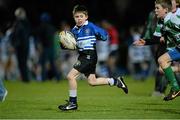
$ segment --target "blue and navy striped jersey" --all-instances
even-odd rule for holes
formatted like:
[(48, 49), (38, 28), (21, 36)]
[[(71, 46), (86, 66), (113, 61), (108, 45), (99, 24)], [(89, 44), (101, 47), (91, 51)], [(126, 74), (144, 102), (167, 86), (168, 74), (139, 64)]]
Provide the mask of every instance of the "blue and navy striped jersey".
[(96, 40), (102, 40), (104, 41), (108, 39), (108, 33), (103, 29), (97, 26), (91, 22), (87, 21), (80, 27), (75, 26), (71, 31), (74, 35), (76, 39), (77, 43), (77, 47), (79, 51), (88, 50), (96, 50)]

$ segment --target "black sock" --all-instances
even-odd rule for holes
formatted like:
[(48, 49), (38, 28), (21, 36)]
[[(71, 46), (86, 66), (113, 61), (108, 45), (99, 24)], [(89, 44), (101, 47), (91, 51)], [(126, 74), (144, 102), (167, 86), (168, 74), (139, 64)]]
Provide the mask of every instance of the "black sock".
[(114, 85), (117, 85), (117, 79), (112, 78), (114, 79)]
[(69, 102), (76, 103), (77, 103), (77, 97), (69, 97)]

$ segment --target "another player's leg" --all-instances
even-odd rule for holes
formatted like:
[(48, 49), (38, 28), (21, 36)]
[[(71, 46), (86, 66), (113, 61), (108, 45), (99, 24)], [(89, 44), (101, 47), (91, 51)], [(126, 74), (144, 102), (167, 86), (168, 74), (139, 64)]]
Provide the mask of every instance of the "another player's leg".
[(168, 101), (174, 99), (178, 96), (180, 96), (180, 88), (177, 82), (176, 78), (172, 69), (170, 65), (171, 65), (171, 58), (173, 58), (173, 56), (170, 57), (169, 54), (171, 53), (166, 53), (161, 56), (160, 57), (158, 60), (158, 61), (160, 65), (163, 70), (166, 77), (170, 83), (171, 89), (170, 93), (165, 97), (164, 98), (165, 101)]
[(155, 78), (155, 84), (154, 93), (153, 91), (152, 96), (164, 96), (164, 91), (165, 89), (164, 88), (165, 84), (163, 83), (167, 80), (164, 79), (165, 77), (163, 74), (158, 71), (157, 72)]
[(173, 100), (174, 99), (179, 96), (180, 96), (180, 89), (179, 91), (175, 91), (171, 89), (170, 93), (166, 96), (164, 98), (165, 101)]

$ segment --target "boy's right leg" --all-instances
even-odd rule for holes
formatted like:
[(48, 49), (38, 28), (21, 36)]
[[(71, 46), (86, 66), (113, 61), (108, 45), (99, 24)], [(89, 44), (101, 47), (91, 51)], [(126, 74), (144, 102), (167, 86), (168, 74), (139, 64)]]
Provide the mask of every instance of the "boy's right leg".
[(73, 68), (69, 73), (67, 76), (67, 77), (69, 84), (69, 100), (65, 100), (68, 102), (65, 104), (59, 105), (58, 108), (63, 111), (71, 110), (75, 110), (78, 109), (77, 98), (77, 85), (76, 78), (79, 74), (79, 72), (75, 69)]
[(59, 105), (58, 108), (63, 111), (73, 110), (77, 110), (78, 108), (78, 107), (77, 103), (69, 102), (71, 101), (66, 100), (67, 103), (62, 105)]

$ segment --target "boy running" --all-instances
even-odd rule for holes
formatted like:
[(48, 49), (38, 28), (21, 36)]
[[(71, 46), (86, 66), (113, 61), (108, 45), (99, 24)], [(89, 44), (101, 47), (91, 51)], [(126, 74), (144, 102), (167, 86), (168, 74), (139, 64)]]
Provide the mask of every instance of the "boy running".
[(106, 31), (103, 29), (88, 21), (88, 12), (85, 6), (81, 5), (78, 5), (74, 7), (73, 12), (73, 16), (76, 24), (74, 28), (71, 31), (74, 35), (76, 39), (77, 43), (77, 47), (79, 55), (78, 60), (74, 65), (74, 66), (70, 72), (68, 73), (67, 77), (69, 84), (69, 102), (68, 100), (66, 104), (61, 105), (57, 108), (64, 111), (69, 110), (74, 110), (78, 109), (77, 98), (77, 83), (76, 78), (82, 73), (87, 77), (88, 81), (88, 82), (91, 86), (104, 85), (117, 86), (118, 88), (122, 88), (127, 95), (128, 91), (127, 85), (124, 82), (122, 77), (114, 78), (96, 78), (95, 72), (97, 60), (96, 44), (96, 40), (102, 40), (104, 41), (108, 39), (108, 35)]
[[(162, 33), (163, 39), (161, 36), (161, 39), (157, 37), (154, 37), (155, 44), (156, 43), (161, 43), (164, 39), (166, 44), (167, 42), (168, 47), (171, 47), (171, 49), (167, 52), (162, 55), (158, 58), (158, 62), (166, 77), (170, 83), (171, 89), (170, 93), (165, 97), (164, 98), (165, 101), (168, 101), (174, 99), (178, 96), (180, 96), (180, 87), (178, 84), (172, 69), (171, 64), (174, 61), (180, 60), (180, 16), (180, 10), (178, 7), (175, 12), (170, 12), (172, 9), (172, 4), (171, 0), (156, 0), (155, 5), (155, 12), (158, 18), (162, 19), (162, 23), (159, 28), (161, 29), (155, 31), (155, 32), (160, 31), (161, 35)], [(140, 39), (142, 40), (137, 41), (132, 44), (136, 45), (143, 45), (148, 44), (148, 39), (147, 41)]]

